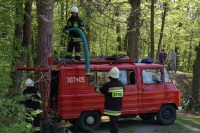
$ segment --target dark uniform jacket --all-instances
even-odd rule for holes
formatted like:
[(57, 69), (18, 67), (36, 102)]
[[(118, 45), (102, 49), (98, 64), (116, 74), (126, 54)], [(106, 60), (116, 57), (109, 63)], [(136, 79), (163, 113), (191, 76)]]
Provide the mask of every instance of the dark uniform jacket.
[[(83, 30), (83, 25), (84, 27), (83, 22), (83, 20), (79, 17), (78, 16), (74, 17), (73, 18), (72, 16), (68, 19), (67, 24), (64, 28), (63, 30), (65, 31), (66, 30), (70, 28), (79, 28)], [(74, 31), (73, 31), (68, 34), (72, 37), (80, 37), (80, 35)]]
[(33, 86), (30, 86), (28, 87), (23, 91), (23, 95), (28, 95), (26, 100), (24, 102), (25, 106), (34, 110), (41, 108), (40, 107), (40, 102), (36, 100), (40, 100), (40, 97), (38, 96), (39, 94), (39, 89), (38, 88)]
[(122, 82), (117, 79), (115, 79), (111, 78), (110, 81), (105, 83), (102, 87), (98, 88), (97, 86), (96, 91), (97, 92), (105, 95), (104, 112), (105, 115), (112, 116), (119, 116), (121, 113), (122, 106), (123, 94), (125, 90), (125, 89)]

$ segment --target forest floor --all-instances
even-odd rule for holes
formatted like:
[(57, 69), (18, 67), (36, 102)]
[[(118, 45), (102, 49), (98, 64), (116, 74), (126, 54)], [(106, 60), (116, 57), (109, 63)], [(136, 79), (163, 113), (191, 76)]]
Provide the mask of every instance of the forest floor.
[[(179, 133), (183, 132), (184, 133), (191, 133), (196, 132), (200, 133), (200, 126), (193, 124), (193, 121), (196, 121), (196, 123), (200, 124), (200, 117), (193, 117), (193, 115), (187, 112), (181, 111), (177, 111), (177, 119), (174, 124), (166, 126), (163, 126), (155, 122), (149, 122), (141, 120), (139, 117), (133, 118), (124, 119), (124, 118), (119, 120), (119, 133), (172, 133), (174, 132)], [(186, 74), (182, 72), (177, 71), (176, 73), (169, 72), (173, 81), (177, 88), (181, 90), (181, 96), (182, 102), (190, 97), (191, 85), (191, 75)], [(109, 133), (109, 121), (106, 117), (102, 119), (102, 123), (101, 128), (95, 133)], [(83, 133), (85, 132), (81, 132), (74, 129), (74, 126), (69, 127), (69, 128), (72, 133)]]
[(183, 72), (178, 71), (175, 73), (169, 72), (173, 82), (176, 86), (181, 92), (181, 99), (184, 100), (185, 100), (191, 97), (190, 94), (191, 94), (192, 84), (192, 80), (191, 75)]

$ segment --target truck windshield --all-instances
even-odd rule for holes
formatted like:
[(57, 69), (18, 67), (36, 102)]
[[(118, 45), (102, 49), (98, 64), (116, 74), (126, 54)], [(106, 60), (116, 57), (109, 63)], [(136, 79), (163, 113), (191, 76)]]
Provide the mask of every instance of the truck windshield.
[(168, 72), (166, 69), (167, 68), (164, 68), (164, 72), (165, 82), (172, 82), (172, 81)]

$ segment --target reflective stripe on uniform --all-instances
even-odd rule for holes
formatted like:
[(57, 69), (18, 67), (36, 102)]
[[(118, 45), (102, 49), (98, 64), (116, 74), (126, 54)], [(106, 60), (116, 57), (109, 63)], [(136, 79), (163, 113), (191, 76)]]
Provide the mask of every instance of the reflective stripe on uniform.
[(76, 22), (74, 22), (74, 27), (77, 28), (78, 27), (78, 23)]
[(73, 23), (69, 22), (68, 21), (67, 26), (72, 26), (72, 24)]
[(66, 54), (67, 56), (71, 56), (72, 54), (72, 52), (67, 52)]
[(80, 52), (75, 52), (75, 56), (80, 56)]
[(123, 87), (112, 87), (110, 88), (108, 88), (110, 89), (107, 91), (112, 93), (112, 98), (124, 97), (123, 96)]
[(77, 38), (73, 37), (72, 40), (73, 38), (73, 42), (81, 42), (83, 40), (81, 38)]
[(109, 92), (117, 91), (121, 91), (122, 90), (123, 92), (123, 87), (110, 87), (108, 91)]
[(116, 116), (117, 116), (121, 115), (121, 111), (120, 111), (106, 110), (105, 108), (104, 113), (105, 115)]

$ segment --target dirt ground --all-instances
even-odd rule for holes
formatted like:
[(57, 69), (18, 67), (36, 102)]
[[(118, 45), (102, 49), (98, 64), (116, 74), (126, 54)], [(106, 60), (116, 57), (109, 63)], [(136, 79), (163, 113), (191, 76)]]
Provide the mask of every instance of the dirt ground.
[[(162, 130), (163, 126), (155, 122), (149, 122), (141, 120), (139, 117), (135, 117), (137, 118), (121, 119), (120, 118), (119, 125), (119, 132), (122, 133), (162, 133)], [(188, 78), (185, 73), (177, 71), (176, 73), (170, 73), (172, 79), (177, 88), (181, 90), (181, 96), (183, 100), (188, 98), (190, 93), (191, 87), (191, 79)], [(96, 133), (109, 133), (109, 121), (106, 117), (102, 120), (102, 124), (100, 128)], [(70, 127), (69, 125), (69, 130), (73, 133), (85, 133), (83, 132), (77, 131), (73, 125), (71, 125)], [(181, 112), (180, 114), (178, 110), (177, 112), (177, 115), (181, 115)], [(169, 126), (171, 126), (170, 124)]]
[[(120, 119), (119, 122), (119, 133), (159, 133), (158, 130), (163, 127), (164, 126), (162, 126), (155, 122), (149, 122), (141, 120), (138, 116), (138, 118)], [(105, 121), (103, 120), (102, 124), (100, 128), (100, 129), (93, 133), (110, 133), (109, 130), (109, 123), (106, 119)], [(85, 133), (87, 132), (82, 132), (75, 130), (75, 126), (74, 128), (73, 126), (69, 128), (72, 133)]]
[(177, 88), (181, 90), (181, 95), (183, 99), (184, 100), (190, 97), (192, 84), (192, 79), (188, 77), (185, 73), (177, 71), (175, 74), (171, 72), (170, 71), (170, 75), (173, 81)]

